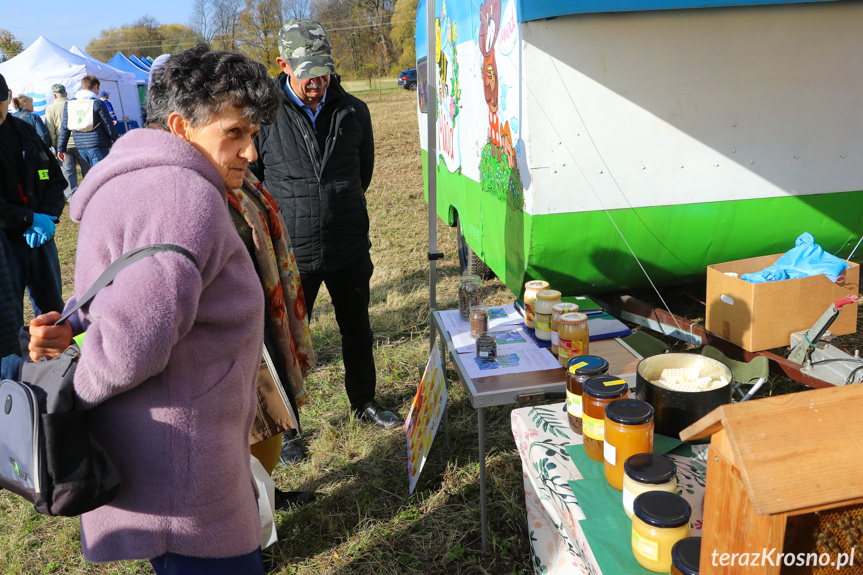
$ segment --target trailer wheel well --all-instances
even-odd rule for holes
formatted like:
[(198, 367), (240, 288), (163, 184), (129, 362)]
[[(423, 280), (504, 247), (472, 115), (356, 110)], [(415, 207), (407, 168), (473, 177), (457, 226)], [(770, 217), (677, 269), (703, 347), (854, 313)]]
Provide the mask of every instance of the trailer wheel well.
[(494, 274), (488, 265), (484, 262), (480, 258), (467, 243), (462, 232), (460, 222), (456, 212), (455, 217), (455, 222), (457, 234), (457, 241), (460, 269), (463, 274), (468, 274), (477, 275), (486, 280), (493, 278)]

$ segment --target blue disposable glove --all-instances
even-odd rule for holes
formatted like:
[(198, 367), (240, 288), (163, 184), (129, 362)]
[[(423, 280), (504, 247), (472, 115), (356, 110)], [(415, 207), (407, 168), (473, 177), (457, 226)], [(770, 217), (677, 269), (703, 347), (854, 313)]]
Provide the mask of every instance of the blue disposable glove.
[(39, 238), (39, 234), (30, 226), (24, 233), (25, 240), (28, 246), (32, 248), (36, 247), (36, 243)]
[(47, 214), (34, 213), (32, 225), (29, 229), (31, 229), (45, 238), (37, 245), (40, 245), (46, 241), (50, 240), (55, 235), (55, 226), (54, 222), (58, 219), (56, 217), (45, 215)]

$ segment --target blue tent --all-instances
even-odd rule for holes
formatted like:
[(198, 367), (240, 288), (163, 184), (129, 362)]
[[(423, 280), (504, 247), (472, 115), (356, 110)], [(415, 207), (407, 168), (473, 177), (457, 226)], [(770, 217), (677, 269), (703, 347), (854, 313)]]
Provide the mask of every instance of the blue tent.
[(133, 73), (138, 81), (143, 82), (144, 86), (150, 77), (148, 73), (132, 62), (121, 53), (117, 52), (108, 63), (109, 66), (124, 71)]
[(133, 55), (128, 57), (131, 62), (145, 71), (149, 72), (150, 65)]

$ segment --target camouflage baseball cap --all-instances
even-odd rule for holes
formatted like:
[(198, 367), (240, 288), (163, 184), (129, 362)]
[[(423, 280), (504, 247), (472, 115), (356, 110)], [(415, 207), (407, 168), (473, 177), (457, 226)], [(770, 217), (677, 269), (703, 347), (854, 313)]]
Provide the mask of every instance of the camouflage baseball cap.
[(279, 50), (281, 57), (289, 62), (296, 78), (302, 80), (336, 73), (335, 71), (331, 47), (325, 30), (319, 22), (312, 20), (296, 20), (285, 23), (279, 33)]
[(65, 95), (66, 93), (66, 89), (64, 85), (62, 84), (55, 84), (53, 85), (52, 86), (52, 93), (61, 94)]

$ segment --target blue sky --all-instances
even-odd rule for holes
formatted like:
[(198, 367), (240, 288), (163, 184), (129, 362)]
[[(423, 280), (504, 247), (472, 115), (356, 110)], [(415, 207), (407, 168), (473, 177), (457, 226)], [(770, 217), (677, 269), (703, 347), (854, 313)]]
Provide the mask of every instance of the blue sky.
[(8, 29), (28, 48), (40, 35), (68, 50), (74, 44), (83, 50), (91, 39), (98, 37), (102, 30), (131, 23), (144, 15), (151, 15), (161, 24), (188, 24), (192, 0), (149, 0), (145, 3), (126, 0), (113, 0), (94, 2), (81, 2), (77, 0), (49, 0), (32, 4), (25, 2), (5, 2), (0, 12), (0, 27)]

